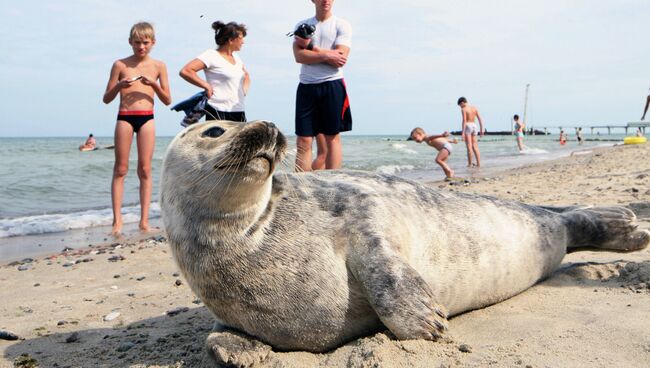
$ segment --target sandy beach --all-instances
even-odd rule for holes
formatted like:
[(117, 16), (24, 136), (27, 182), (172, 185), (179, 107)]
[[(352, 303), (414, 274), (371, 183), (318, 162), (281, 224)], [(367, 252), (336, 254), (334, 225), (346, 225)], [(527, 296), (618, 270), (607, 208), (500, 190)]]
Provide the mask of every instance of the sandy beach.
[[(15, 262), (0, 267), (0, 330), (10, 339), (15, 334), (16, 340), (0, 339), (0, 367), (195, 367), (205, 365), (204, 341), (212, 328), (214, 319), (178, 272), (163, 232), (148, 236), (76, 248), (67, 252)], [(568, 255), (560, 269), (551, 277), (519, 295), (496, 305), (462, 314), (449, 320), (449, 334), (441, 341), (396, 341), (388, 331), (359, 339), (326, 354), (270, 351), (260, 366), (289, 367), (566, 367), (646, 367), (650, 361), (650, 248), (634, 253), (579, 252)], [(478, 172), (465, 181), (427, 183), (440, 189), (487, 195), (541, 205), (629, 205), (638, 215), (640, 228), (650, 228), (650, 144), (645, 144), (576, 151), (572, 156), (531, 165), (487, 177)]]

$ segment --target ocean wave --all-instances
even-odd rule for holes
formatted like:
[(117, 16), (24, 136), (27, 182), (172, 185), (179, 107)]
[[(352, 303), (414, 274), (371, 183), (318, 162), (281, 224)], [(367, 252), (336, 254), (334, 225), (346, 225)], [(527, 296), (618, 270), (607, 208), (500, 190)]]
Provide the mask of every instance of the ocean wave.
[(414, 156), (418, 152), (412, 149), (408, 148), (407, 149), (407, 145), (403, 143), (394, 143), (390, 146), (394, 149), (403, 153), (414, 154)]
[(376, 168), (376, 172), (384, 174), (395, 174), (405, 170), (411, 170), (415, 169), (413, 165), (384, 165)]
[(550, 152), (548, 151), (543, 149), (528, 147), (527, 146), (519, 153), (526, 155), (546, 154)]
[[(0, 219), (0, 238), (62, 232), (70, 230), (101, 226), (108, 226), (112, 225), (113, 216), (111, 208), (106, 209), (88, 210), (78, 212), (20, 217), (8, 219)], [(124, 224), (138, 222), (140, 218), (140, 206), (122, 207), (122, 216)], [(160, 207), (157, 202), (150, 205), (150, 218), (155, 218), (160, 217)]]

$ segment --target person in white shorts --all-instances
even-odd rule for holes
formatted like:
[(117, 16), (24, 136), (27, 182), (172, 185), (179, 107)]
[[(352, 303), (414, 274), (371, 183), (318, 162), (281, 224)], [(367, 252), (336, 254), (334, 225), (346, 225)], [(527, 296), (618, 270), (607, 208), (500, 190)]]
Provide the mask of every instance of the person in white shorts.
[[(473, 167), (473, 156), (476, 156), (476, 167), (480, 167), (480, 152), (477, 145), (478, 141), (477, 137), (479, 134), (482, 138), (484, 134), (484, 126), (478, 110), (475, 106), (469, 105), (465, 97), (459, 97), (457, 104), (461, 108), (462, 120), (462, 137), (466, 144), (468, 160), (468, 167)], [(480, 130), (476, 127), (475, 119), (478, 119), (480, 126)]]
[(411, 132), (408, 140), (412, 140), (418, 143), (426, 142), (430, 146), (434, 147), (438, 152), (436, 159), (436, 163), (442, 168), (446, 176), (446, 180), (451, 180), (454, 175), (454, 171), (447, 165), (447, 161), (453, 150), (451, 143), (458, 143), (455, 138), (451, 139), (447, 138), (451, 135), (446, 131), (439, 135), (433, 135), (427, 136), (424, 130), (420, 127), (416, 127)]

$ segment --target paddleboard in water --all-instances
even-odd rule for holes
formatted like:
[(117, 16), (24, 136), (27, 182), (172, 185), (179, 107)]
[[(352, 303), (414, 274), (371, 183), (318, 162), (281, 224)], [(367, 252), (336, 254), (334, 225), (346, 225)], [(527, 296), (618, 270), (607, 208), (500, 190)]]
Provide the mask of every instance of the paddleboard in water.
[(101, 147), (88, 148), (83, 146), (79, 146), (79, 150), (83, 152), (94, 151), (101, 149), (114, 149), (115, 146), (112, 144), (110, 145), (108, 145)]

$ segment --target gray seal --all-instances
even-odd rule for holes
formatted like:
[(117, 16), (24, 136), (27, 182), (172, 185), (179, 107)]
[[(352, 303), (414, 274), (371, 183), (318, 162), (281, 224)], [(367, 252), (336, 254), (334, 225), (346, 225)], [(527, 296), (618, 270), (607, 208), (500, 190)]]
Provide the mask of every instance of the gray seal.
[[(221, 323), (230, 329), (247, 334), (276, 349), (325, 352), (361, 336), (387, 328), (399, 339), (437, 339), (445, 333), (448, 317), (502, 301), (520, 293), (554, 272), (567, 252), (590, 249), (624, 252), (642, 249), (650, 243), (650, 232), (636, 229), (634, 212), (621, 207), (542, 207), (494, 198), (439, 190), (395, 176), (352, 171), (329, 171), (310, 174), (274, 173), (275, 168), (283, 159), (288, 142), (272, 123), (264, 121), (241, 123), (218, 121), (193, 125), (177, 135), (168, 148), (162, 174), (161, 209), (172, 252), (189, 285)], [(207, 346), (217, 351), (224, 340), (211, 335)]]

